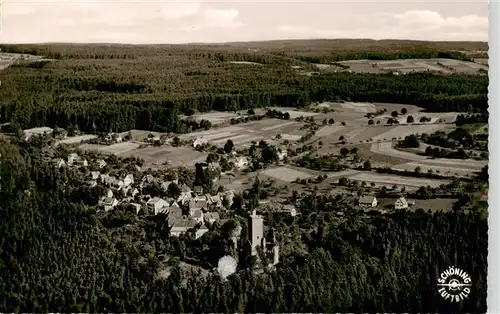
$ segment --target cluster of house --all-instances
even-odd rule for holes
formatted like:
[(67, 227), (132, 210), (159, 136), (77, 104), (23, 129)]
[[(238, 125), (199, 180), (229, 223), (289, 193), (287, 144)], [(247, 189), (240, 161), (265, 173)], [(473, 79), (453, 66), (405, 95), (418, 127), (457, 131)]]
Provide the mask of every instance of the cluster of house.
[[(371, 207), (376, 207), (378, 204), (376, 197), (372, 196), (363, 196), (358, 200), (358, 204), (362, 207), (368, 208)], [(394, 205), (394, 209), (397, 210), (407, 209), (411, 206), (415, 205), (415, 202), (406, 200), (406, 199), (407, 198), (401, 197), (395, 201)]]
[[(53, 160), (54, 166), (58, 168), (60, 168), (64, 166), (73, 167), (87, 167), (89, 164), (87, 160), (76, 153), (70, 153), (67, 158), (66, 160), (62, 158), (58, 158)], [(108, 164), (103, 160), (97, 160), (97, 165), (100, 169), (104, 167)]]
[[(226, 206), (231, 206), (234, 198), (234, 192), (230, 191), (220, 192), (216, 195), (204, 194), (201, 186), (195, 186), (192, 191), (187, 185), (180, 185), (181, 192), (177, 198), (169, 198), (151, 197), (148, 195), (142, 195), (140, 191), (149, 184), (159, 180), (150, 175), (144, 176), (139, 182), (135, 182), (132, 174), (127, 174), (120, 177), (113, 177), (107, 174), (100, 174), (97, 170), (90, 173), (89, 183), (93, 186), (97, 185), (98, 180), (107, 188), (105, 195), (101, 198), (100, 203), (105, 211), (109, 211), (121, 204), (126, 204), (135, 208), (136, 213), (144, 212), (149, 215), (157, 215), (162, 214), (167, 216), (167, 221), (171, 236), (177, 236), (192, 231), (196, 239), (208, 231), (206, 224), (212, 224), (219, 219), (219, 213), (211, 210), (223, 209), (225, 200)], [(166, 192), (170, 184), (174, 183), (178, 184), (178, 180), (164, 181), (159, 185)], [(188, 207), (188, 212), (185, 216), (181, 207)]]

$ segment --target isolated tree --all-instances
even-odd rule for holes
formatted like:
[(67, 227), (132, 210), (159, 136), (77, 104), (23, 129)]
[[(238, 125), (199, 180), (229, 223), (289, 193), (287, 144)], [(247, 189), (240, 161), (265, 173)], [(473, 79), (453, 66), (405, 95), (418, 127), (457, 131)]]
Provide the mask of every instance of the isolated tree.
[(343, 141), (345, 138), (342, 134), (339, 138), (339, 141)]
[(342, 127), (343, 126), (346, 126), (346, 122), (342, 121), (344, 122), (341, 122)]
[(234, 144), (231, 139), (228, 139), (225, 144), (224, 147), (224, 151), (227, 153), (233, 152), (232, 151), (234, 147)]
[(254, 109), (250, 108), (249, 110), (248, 108), (247, 114), (250, 115), (254, 115), (255, 113)]
[(349, 149), (344, 147), (340, 150), (341, 155), (345, 157), (346, 156), (349, 154)]
[(376, 124), (380, 124), (380, 120), (377, 120)]
[(401, 111), (401, 112), (404, 116), (407, 112), (407, 109), (406, 108), (402, 108)]
[(363, 164), (363, 169), (368, 170), (372, 169), (371, 168), (371, 162), (368, 160), (366, 160)]
[(350, 151), (351, 154), (356, 155), (358, 152), (358, 148), (357, 147), (353, 147)]
[(375, 120), (371, 119), (368, 121), (368, 125), (374, 125), (374, 121)]
[(398, 116), (398, 112), (396, 111), (392, 111), (391, 114), (392, 117), (395, 118)]
[(410, 115), (407, 117), (407, 123), (414, 123), (414, 117)]
[(419, 166), (417, 166), (414, 170), (414, 172), (420, 174), (422, 171), (421, 167)]
[(331, 118), (328, 120), (328, 124), (332, 125), (333, 123), (334, 125), (334, 120), (335, 119)]
[(328, 122), (326, 118), (325, 118), (322, 123), (324, 125), (326, 125)]

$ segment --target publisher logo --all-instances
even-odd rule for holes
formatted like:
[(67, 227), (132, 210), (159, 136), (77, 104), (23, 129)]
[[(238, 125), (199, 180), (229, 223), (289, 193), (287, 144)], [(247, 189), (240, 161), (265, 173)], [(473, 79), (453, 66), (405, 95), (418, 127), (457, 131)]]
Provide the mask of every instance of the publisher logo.
[(453, 266), (446, 270), (441, 273), (437, 280), (438, 291), (443, 299), (448, 300), (452, 302), (459, 302), (467, 298), (471, 292), (470, 287), (472, 286), (470, 277), (467, 273), (460, 269)]

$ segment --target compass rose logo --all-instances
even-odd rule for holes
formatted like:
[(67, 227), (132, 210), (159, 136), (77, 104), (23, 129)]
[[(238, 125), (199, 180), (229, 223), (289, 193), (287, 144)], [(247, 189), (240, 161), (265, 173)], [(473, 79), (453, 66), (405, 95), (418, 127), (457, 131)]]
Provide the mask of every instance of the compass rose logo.
[(470, 287), (472, 286), (470, 277), (467, 273), (460, 269), (453, 266), (446, 270), (441, 273), (437, 280), (438, 284), (436, 285), (439, 287), (438, 291), (443, 298), (452, 302), (458, 302), (467, 298), (471, 292)]

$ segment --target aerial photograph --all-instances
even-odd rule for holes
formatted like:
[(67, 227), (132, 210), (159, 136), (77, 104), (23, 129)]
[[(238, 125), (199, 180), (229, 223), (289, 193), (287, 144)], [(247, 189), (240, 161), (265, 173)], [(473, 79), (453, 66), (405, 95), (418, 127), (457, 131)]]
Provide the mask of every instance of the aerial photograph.
[(0, 7), (0, 313), (352, 313), (385, 312), (486, 313), (488, 237), (488, 1), (332, 2), (279, 1), (24, 1), (4, 0)]

